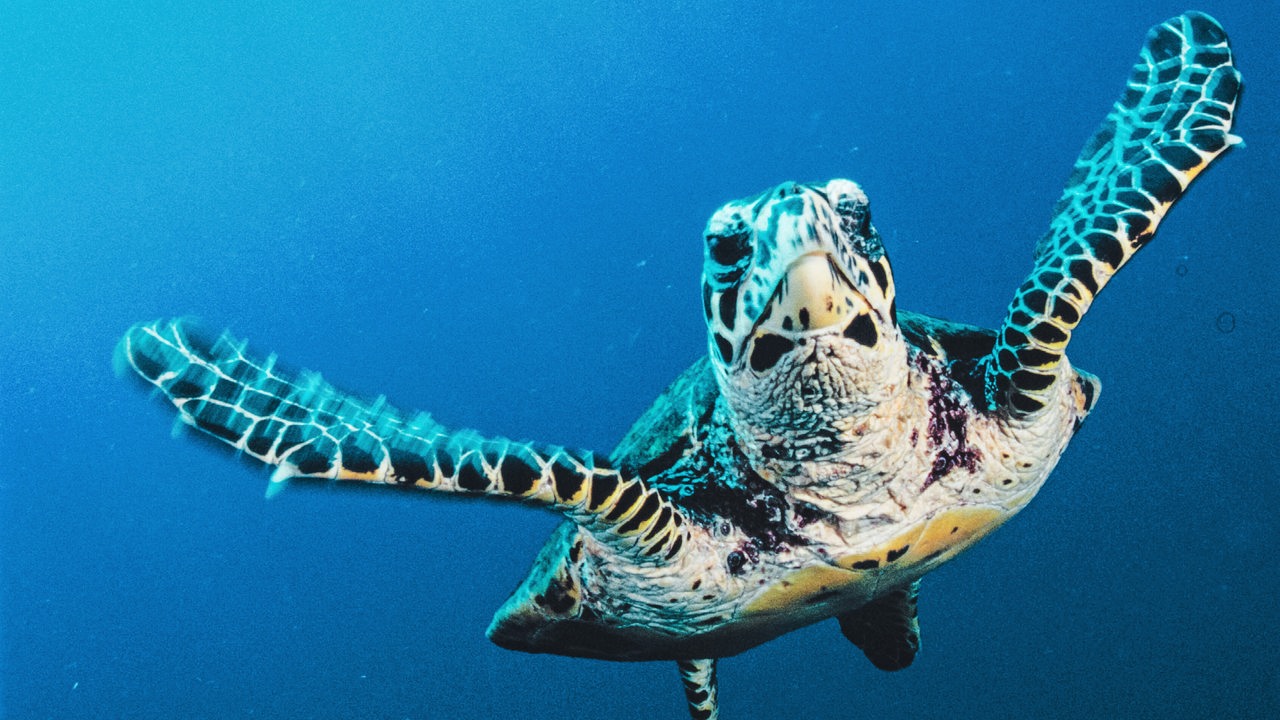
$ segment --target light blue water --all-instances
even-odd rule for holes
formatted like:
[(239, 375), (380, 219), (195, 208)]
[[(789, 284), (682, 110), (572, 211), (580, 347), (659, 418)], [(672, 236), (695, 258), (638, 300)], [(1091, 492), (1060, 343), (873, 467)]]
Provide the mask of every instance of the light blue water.
[[(607, 450), (658, 392), (705, 348), (698, 294), (702, 224), (717, 205), (783, 181), (853, 177), (866, 187), (896, 271), (900, 306), (990, 326), (999, 322), (1079, 148), (1118, 95), (1147, 27), (1185, 9), (1183, 2), (969, 3), (785, 3), (462, 2), (419, 7), (309, 1), (230, 9), (218, 2), (10, 2), (0, 9), (0, 388), (1, 711), (11, 718), (684, 718), (674, 666), (603, 663), (502, 652), (482, 636), (490, 615), (521, 578), (556, 517), (529, 508), (303, 488), (264, 502), (266, 475), (201, 442), (170, 440), (168, 413), (111, 372), (115, 339), (134, 321), (192, 313), (350, 388), (428, 410), (449, 425)], [(924, 649), (910, 670), (880, 674), (826, 622), (721, 663), (724, 718), (1265, 718), (1280, 709), (1277, 432), (1280, 125), (1280, 6), (1253, 0), (1204, 1), (1232, 36), (1247, 88), (1236, 131), (1248, 141), (1201, 178), (1150, 246), (1104, 294), (1072, 343), (1072, 360), (1103, 378), (1102, 402), (1037, 500), (1008, 526), (926, 580), (920, 605)]]

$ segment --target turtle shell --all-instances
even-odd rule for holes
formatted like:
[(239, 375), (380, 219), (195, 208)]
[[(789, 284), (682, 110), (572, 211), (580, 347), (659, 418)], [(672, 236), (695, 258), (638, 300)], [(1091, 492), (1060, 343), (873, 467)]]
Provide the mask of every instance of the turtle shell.
[[(805, 566), (771, 580), (726, 623), (688, 637), (673, 637), (639, 628), (605, 627), (591, 621), (589, 612), (584, 614), (577, 565), (586, 532), (569, 521), (559, 528), (541, 552), (530, 575), (497, 613), (488, 633), (494, 642), (511, 649), (613, 659), (644, 659), (731, 655), (806, 624), (855, 611), (879, 597), (909, 586), (922, 575), (959, 553), (1010, 517), (1007, 509), (990, 505), (942, 506), (896, 528), (893, 534), (870, 542), (856, 553)], [(609, 457), (612, 466), (650, 479), (678, 461), (710, 419), (720, 393), (709, 359), (703, 356), (677, 377), (637, 420)], [(992, 331), (902, 311), (899, 321), (911, 346), (945, 365), (958, 384), (966, 384), (979, 358), (989, 351), (995, 339)], [(681, 502), (696, 502), (696, 498), (683, 498)], [(739, 481), (750, 486), (750, 477)]]
[(628, 432), (611, 453), (609, 458), (614, 467), (645, 476), (654, 475), (653, 468), (670, 462), (672, 453), (678, 452), (683, 440), (691, 437), (700, 423), (710, 414), (720, 393), (708, 358), (703, 356), (686, 369), (651, 405), (633, 424)]

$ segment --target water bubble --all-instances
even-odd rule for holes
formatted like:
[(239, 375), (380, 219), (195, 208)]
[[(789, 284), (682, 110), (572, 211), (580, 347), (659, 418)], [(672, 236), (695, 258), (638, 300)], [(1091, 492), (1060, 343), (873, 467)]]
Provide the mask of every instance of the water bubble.
[(1215, 322), (1215, 326), (1220, 333), (1232, 333), (1236, 327), (1236, 319), (1233, 313), (1228, 311), (1224, 311), (1217, 316)]
[(1175, 268), (1175, 274), (1180, 277), (1183, 277), (1187, 275), (1189, 271), (1189, 269), (1187, 265), (1183, 263), (1179, 263)]

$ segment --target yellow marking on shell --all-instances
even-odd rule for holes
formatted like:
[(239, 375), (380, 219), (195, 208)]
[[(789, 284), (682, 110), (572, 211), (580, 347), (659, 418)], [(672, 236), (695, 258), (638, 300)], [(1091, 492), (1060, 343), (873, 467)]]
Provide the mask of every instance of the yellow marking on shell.
[(893, 576), (899, 573), (910, 575), (900, 580), (909, 581), (916, 579), (919, 575), (952, 559), (998, 527), (1012, 515), (1008, 510), (997, 506), (976, 505), (953, 508), (943, 511), (930, 519), (906, 553), (885, 569), (885, 577), (881, 585), (899, 584)]
[(835, 564), (840, 567), (852, 570), (868, 570), (873, 568), (857, 566), (875, 562), (874, 568), (882, 568), (901, 559), (916, 541), (924, 530), (924, 523), (917, 522), (903, 532), (897, 535), (891, 539), (863, 552), (843, 556), (836, 558)]
[(878, 572), (879, 578), (878, 587), (891, 587), (915, 580), (924, 572), (951, 559), (1002, 524), (1011, 514), (1007, 509), (989, 505), (968, 505), (944, 510), (905, 532), (865, 552), (841, 557), (836, 561), (839, 566), (854, 569), (857, 563), (878, 562), (876, 569), (867, 572)]
[[(780, 580), (744, 608), (743, 616), (790, 613), (798, 605), (820, 594), (838, 592), (847, 600), (852, 599), (859, 590), (865, 596), (864, 601), (870, 600), (875, 587), (876, 573), (847, 570), (826, 565), (814, 565), (799, 570)], [(860, 583), (863, 587), (855, 589)]]

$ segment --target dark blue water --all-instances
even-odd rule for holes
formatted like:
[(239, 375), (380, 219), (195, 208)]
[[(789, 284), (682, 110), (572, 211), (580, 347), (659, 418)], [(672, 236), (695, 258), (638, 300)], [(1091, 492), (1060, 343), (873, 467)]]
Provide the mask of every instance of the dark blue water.
[[(490, 615), (520, 579), (556, 516), (524, 507), (302, 488), (264, 501), (265, 474), (204, 443), (169, 439), (170, 414), (111, 372), (112, 346), (133, 321), (192, 314), (347, 387), (430, 411), (449, 425), (607, 450), (664, 385), (705, 349), (698, 294), (701, 228), (715, 206), (782, 181), (853, 177), (867, 188), (896, 269), (900, 306), (985, 325), (999, 322), (1079, 148), (1116, 98), (1148, 26), (1184, 9), (1184, 2), (980, 3), (785, 3), (469, 2), (370, 10), (367, 3), (114, 2), (52, 3), (21, 0), (0, 8), (0, 533), (3, 571), (1, 710), (11, 718), (681, 718), (685, 711), (673, 665), (615, 664), (502, 652), (482, 636)], [(1104, 294), (1072, 343), (1072, 359), (1104, 380), (1102, 402), (1037, 500), (1007, 527), (926, 580), (920, 605), (924, 648), (913, 668), (890, 676), (874, 670), (828, 621), (721, 663), (724, 718), (1269, 718), (1280, 709), (1278, 426), (1280, 130), (1280, 8), (1268, 1), (1205, 0), (1232, 35), (1247, 89), (1236, 129), (1248, 141), (1201, 178), (1149, 247)]]

